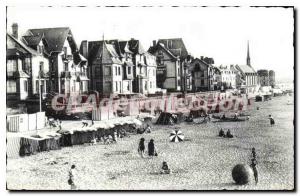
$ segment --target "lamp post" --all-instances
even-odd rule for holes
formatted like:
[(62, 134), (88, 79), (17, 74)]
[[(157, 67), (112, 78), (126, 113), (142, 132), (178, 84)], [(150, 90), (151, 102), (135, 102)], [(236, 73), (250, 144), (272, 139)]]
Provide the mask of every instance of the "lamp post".
[(38, 77), (39, 83), (39, 111), (42, 112), (42, 101), (41, 86), (41, 81), (40, 74), (41, 76), (41, 71), (40, 69)]

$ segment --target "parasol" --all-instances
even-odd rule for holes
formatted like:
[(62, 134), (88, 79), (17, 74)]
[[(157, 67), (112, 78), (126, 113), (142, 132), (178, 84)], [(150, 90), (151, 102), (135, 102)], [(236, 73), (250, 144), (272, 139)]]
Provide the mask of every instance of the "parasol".
[(184, 134), (180, 131), (178, 130), (174, 130), (176, 131), (172, 131), (170, 134), (170, 141), (173, 142), (182, 142), (184, 138)]
[(169, 137), (171, 142), (180, 142), (184, 140), (184, 134), (179, 130), (175, 130), (170, 133), (170, 137)]

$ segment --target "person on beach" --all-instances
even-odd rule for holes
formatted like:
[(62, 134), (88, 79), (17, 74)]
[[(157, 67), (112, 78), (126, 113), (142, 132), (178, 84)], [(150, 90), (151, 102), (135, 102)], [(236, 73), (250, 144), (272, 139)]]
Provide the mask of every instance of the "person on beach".
[(70, 170), (69, 171), (69, 178), (68, 183), (71, 187), (71, 190), (75, 190), (76, 189), (76, 185), (75, 180), (76, 172), (75, 167), (77, 166), (73, 165), (72, 165)]
[(171, 171), (168, 166), (167, 162), (163, 161), (161, 171), (160, 173), (163, 174), (170, 174), (171, 172)]
[(154, 141), (152, 138), (148, 144), (148, 154), (150, 157), (157, 156), (157, 153), (155, 148)]
[(152, 130), (151, 129), (150, 125), (148, 123), (145, 129), (146, 134), (147, 133), (151, 133)]
[(257, 185), (258, 181), (258, 171), (256, 167), (257, 163), (257, 161), (254, 157), (253, 159), (252, 157), (250, 167), (252, 168), (254, 176), (255, 182)]
[(144, 158), (145, 144), (144, 143), (145, 139), (143, 138), (141, 138), (138, 146), (138, 152), (142, 158)]
[(233, 138), (233, 135), (231, 133), (229, 129), (228, 130), (226, 134), (226, 137), (229, 138)]
[(275, 125), (275, 122), (273, 117), (271, 116), (273, 115), (269, 115), (270, 125), (273, 126)]
[(219, 136), (221, 137), (225, 137), (225, 133), (221, 127), (221, 130), (219, 132)]
[(224, 113), (221, 118), (221, 119), (225, 119), (226, 118), (225, 113)]

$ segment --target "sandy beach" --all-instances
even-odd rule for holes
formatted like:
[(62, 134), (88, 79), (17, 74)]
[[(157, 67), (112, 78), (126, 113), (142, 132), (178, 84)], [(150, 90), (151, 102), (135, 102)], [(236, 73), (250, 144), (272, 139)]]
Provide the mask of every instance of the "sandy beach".
[[(275, 97), (269, 102), (256, 102), (248, 109), (251, 114), (249, 121), (241, 122), (227, 122), (200, 124), (192, 124), (184, 123), (172, 126), (153, 125), (152, 133), (140, 135), (132, 135), (110, 145), (98, 144), (94, 146), (88, 144), (70, 147), (65, 147), (60, 150), (39, 153), (32, 156), (21, 158), (7, 159), (7, 188), (11, 190), (25, 189), (30, 190), (69, 190), (68, 179), (68, 170), (72, 164), (76, 164), (77, 174), (76, 182), (78, 189), (85, 190), (203, 190), (220, 190), (224, 189), (231, 190), (289, 190), (294, 189), (294, 129), (293, 125), (294, 111), (294, 105), (287, 104), (287, 99), (292, 100), (292, 97), (281, 96), (283, 97)], [(251, 152), (252, 147), (256, 147), (258, 166), (259, 181), (256, 186), (253, 181), (246, 185), (235, 185), (231, 175), (232, 168), (237, 164), (241, 163), (250, 164)], [(146, 146), (152, 137), (158, 152), (158, 156), (141, 158), (137, 151), (139, 139), (144, 136)], [(170, 143), (168, 134), (178, 126), (185, 136), (185, 141), (178, 143)], [(217, 137), (220, 128), (230, 129), (235, 137), (231, 139)], [(163, 161), (167, 161), (169, 166), (172, 170), (172, 174), (166, 175), (158, 174)], [(273, 116), (276, 123), (274, 127), (270, 126), (268, 117), (269, 113)], [(261, 110), (256, 110), (258, 105)]]

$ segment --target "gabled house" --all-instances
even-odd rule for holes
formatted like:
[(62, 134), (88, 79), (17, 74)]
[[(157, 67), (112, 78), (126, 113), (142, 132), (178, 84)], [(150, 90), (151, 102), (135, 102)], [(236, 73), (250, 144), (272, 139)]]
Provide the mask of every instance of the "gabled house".
[(194, 92), (205, 91), (210, 90), (210, 69), (210, 65), (198, 58), (194, 58), (190, 64), (189, 68), (192, 74), (192, 91)]
[[(63, 94), (68, 95), (76, 94), (80, 94), (88, 91), (88, 79), (86, 71), (87, 71), (87, 61), (79, 52), (72, 33), (69, 27), (63, 27), (61, 28), (53, 28), (31, 29), (28, 30), (25, 36), (23, 36), (23, 42), (31, 48), (43, 53), (46, 54), (49, 60), (49, 91), (51, 92)], [(38, 68), (41, 73), (45, 72), (44, 68), (42, 65)]]
[(188, 66), (189, 62), (188, 56), (189, 56), (183, 41), (181, 38), (177, 38), (173, 39), (159, 39), (157, 42), (153, 40), (153, 45), (149, 48), (148, 52), (156, 56), (157, 62), (157, 86), (161, 88), (167, 89), (169, 91), (188, 91), (192, 90), (191, 81), (191, 76), (189, 72)]
[[(122, 81), (124, 69), (123, 71), (123, 63), (118, 53), (115, 49), (114, 44), (110, 44), (105, 41), (92, 41), (88, 42), (87, 53), (82, 55), (87, 55), (89, 70), (90, 77), (91, 81), (91, 87), (90, 85), (91, 90), (97, 91), (104, 95), (115, 94), (123, 93), (122, 86), (123, 86)], [(128, 90), (131, 92), (131, 89)], [(81, 46), (84, 48), (85, 46)], [(87, 43), (86, 42), (81, 44)]]
[(144, 50), (138, 40), (132, 39), (128, 41), (122, 41), (114, 39), (116, 40), (92, 41), (83, 41), (80, 48), (81, 53), (88, 58), (89, 72), (91, 81), (90, 84), (90, 89), (97, 91), (104, 95), (115, 94), (132, 94), (136, 93), (147, 94), (154, 94), (156, 91), (156, 61), (154, 56)]
[[(30, 47), (24, 42), (18, 39), (18, 26), (15, 22), (12, 27), (13, 29), (13, 34), (7, 33), (7, 50), (6, 55), (7, 61), (6, 65), (7, 85), (7, 107), (17, 107), (17, 105), (21, 103), (25, 105), (29, 100), (34, 100), (38, 98), (41, 91), (42, 97), (48, 92), (49, 66), (49, 62), (47, 56), (40, 48), (43, 48), (44, 44), (42, 41), (38, 41), (37, 42), (38, 38), (35, 40), (39, 48), (34, 48)], [(43, 71), (42, 73), (40, 72), (41, 66)]]

